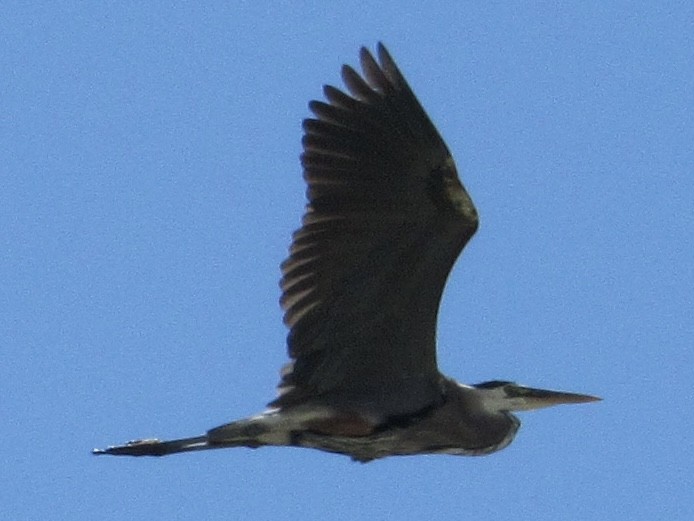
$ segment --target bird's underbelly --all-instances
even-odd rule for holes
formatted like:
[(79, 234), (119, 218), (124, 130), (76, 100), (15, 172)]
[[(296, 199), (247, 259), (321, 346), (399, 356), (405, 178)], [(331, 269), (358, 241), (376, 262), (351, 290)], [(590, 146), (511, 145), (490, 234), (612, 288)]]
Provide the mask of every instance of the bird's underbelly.
[(334, 436), (357, 437), (368, 436), (374, 433), (379, 426), (379, 422), (376, 419), (368, 417), (355, 411), (345, 410), (334, 410), (324, 417), (314, 418), (304, 422), (304, 430), (316, 433)]

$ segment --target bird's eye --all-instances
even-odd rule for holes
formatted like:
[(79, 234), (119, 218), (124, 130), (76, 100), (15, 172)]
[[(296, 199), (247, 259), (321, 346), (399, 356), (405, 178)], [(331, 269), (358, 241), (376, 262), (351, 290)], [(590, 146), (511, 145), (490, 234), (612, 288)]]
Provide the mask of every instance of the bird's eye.
[(528, 395), (528, 389), (519, 386), (515, 384), (509, 383), (504, 388), (504, 390), (509, 397), (522, 397)]

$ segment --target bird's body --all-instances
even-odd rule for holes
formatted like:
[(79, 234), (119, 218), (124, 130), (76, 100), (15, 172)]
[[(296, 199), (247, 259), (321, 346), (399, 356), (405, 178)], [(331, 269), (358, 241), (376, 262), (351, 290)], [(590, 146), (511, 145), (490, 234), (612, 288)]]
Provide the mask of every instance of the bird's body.
[(346, 454), (361, 462), (392, 455), (438, 453), (473, 455), (490, 453), (509, 445), (520, 423), (511, 412), (561, 403), (577, 403), (596, 400), (591, 396), (531, 389), (508, 382), (490, 382), (474, 386), (462, 385), (440, 374), (436, 361), (436, 320), (442, 292), (451, 267), (479, 225), (473, 202), (459, 180), (448, 149), (385, 48), (378, 45), (379, 64), (365, 48), (360, 52), (364, 78), (346, 65), (342, 74), (351, 96), (327, 85), (324, 90), (328, 103), (315, 101), (309, 105), (317, 118), (304, 120), (303, 163), (308, 203), (302, 226), (294, 235), (288, 259), (282, 264), (282, 303), (289, 332), (288, 347), (292, 361), (283, 371), (278, 397), (263, 414), (214, 428), (202, 436), (171, 441), (141, 440), (95, 452), (119, 455), (158, 455), (236, 446), (257, 447), (267, 445), (307, 447)]

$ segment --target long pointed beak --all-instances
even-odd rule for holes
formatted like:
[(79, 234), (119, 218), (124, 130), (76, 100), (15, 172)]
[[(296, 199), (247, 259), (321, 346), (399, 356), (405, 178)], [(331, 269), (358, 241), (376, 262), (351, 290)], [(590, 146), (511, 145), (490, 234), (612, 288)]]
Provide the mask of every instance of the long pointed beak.
[(522, 387), (518, 387), (511, 392), (523, 401), (522, 410), (530, 410), (563, 404), (573, 404), (593, 402), (602, 400), (601, 398), (590, 395), (540, 389)]

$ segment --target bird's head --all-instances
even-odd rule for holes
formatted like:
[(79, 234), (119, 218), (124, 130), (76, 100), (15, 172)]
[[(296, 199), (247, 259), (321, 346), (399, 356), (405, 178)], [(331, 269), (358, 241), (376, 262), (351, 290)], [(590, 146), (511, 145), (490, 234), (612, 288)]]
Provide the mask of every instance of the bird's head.
[(485, 409), (497, 411), (525, 411), (563, 404), (572, 404), (592, 402), (602, 400), (595, 396), (526, 387), (513, 382), (503, 381), (492, 381), (473, 385), (478, 390), (482, 405)]

